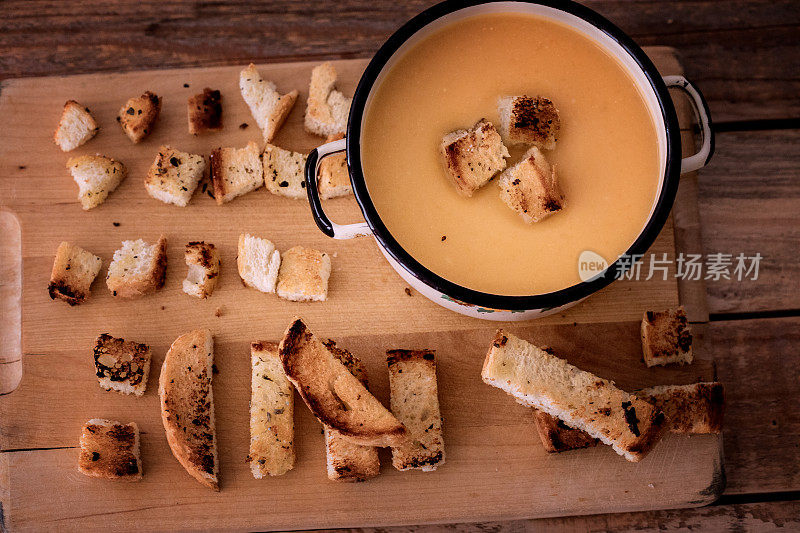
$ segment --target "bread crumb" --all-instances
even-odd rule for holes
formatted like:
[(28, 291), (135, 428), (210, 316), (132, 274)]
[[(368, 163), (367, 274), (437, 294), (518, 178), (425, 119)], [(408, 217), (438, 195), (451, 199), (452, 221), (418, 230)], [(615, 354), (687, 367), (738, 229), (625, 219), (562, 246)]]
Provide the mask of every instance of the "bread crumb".
[(405, 287), (404, 290), (408, 297), (409, 296), (413, 296), (411, 289), (409, 287)]
[(239, 125), (239, 129), (245, 130), (244, 129), (248, 128), (248, 123), (242, 123)]
[(214, 313), (216, 317), (221, 317), (223, 313), (222, 309), (219, 306), (217, 309), (216, 307), (215, 313)]

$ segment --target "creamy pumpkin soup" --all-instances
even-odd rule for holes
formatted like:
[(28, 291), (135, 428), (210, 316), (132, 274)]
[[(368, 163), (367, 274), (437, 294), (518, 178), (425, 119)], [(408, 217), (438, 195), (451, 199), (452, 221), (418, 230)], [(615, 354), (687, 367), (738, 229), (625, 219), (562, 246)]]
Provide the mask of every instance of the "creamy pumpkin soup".
[[(393, 65), (375, 90), (366, 112), (362, 133), (362, 164), (369, 193), (383, 222), (400, 245), (424, 266), (444, 278), (468, 288), (501, 295), (532, 295), (562, 289), (579, 282), (578, 257), (583, 250), (593, 250), (611, 263), (633, 243), (647, 221), (658, 190), (660, 165), (657, 133), (644, 99), (632, 79), (614, 57), (572, 28), (545, 19), (521, 14), (486, 14), (454, 22), (416, 44)], [(516, 95), (540, 95), (553, 101), (562, 121), (555, 149), (542, 151), (557, 170), (559, 186), (565, 200), (562, 211), (530, 225), (502, 201), (496, 178), (469, 196), (460, 195), (447, 175), (438, 150), (445, 134), (473, 126), (481, 117), (499, 126), (498, 98)], [(509, 146), (508, 166), (517, 162), (527, 146)]]

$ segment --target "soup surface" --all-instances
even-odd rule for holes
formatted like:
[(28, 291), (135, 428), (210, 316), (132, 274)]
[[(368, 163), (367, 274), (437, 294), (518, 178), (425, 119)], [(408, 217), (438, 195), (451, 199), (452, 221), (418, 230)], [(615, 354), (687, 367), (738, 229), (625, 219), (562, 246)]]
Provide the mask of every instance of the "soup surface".
[[(578, 259), (583, 250), (592, 250), (611, 262), (628, 249), (646, 223), (657, 192), (659, 180), (659, 149), (655, 126), (636, 85), (616, 59), (581, 34), (564, 25), (533, 16), (518, 14), (486, 14), (453, 22), (415, 45), (390, 69), (374, 93), (362, 127), (362, 162), (366, 183), (377, 210), (389, 231), (405, 250), (431, 271), (453, 282), (480, 291), (505, 295), (534, 295), (562, 289), (579, 282)], [(443, 135), (451, 131), (470, 127), (482, 117), (498, 126), (497, 97), (523, 94), (550, 98), (559, 109), (562, 125), (555, 150), (544, 153), (556, 167), (565, 209), (542, 221), (528, 225), (500, 199), (496, 178), (468, 199), (459, 195), (446, 174), (438, 151)], [(510, 148), (509, 167), (516, 162), (526, 147)]]

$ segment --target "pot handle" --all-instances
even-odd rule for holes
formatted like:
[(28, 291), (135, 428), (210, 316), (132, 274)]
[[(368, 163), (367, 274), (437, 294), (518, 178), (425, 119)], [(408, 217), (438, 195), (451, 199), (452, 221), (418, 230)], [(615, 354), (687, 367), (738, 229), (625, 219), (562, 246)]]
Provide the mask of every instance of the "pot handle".
[(688, 80), (682, 76), (664, 76), (663, 79), (668, 88), (673, 87), (683, 90), (691, 99), (699, 125), (702, 131), (702, 144), (698, 152), (691, 156), (683, 158), (681, 162), (681, 174), (685, 173), (695, 171), (707, 165), (711, 158), (714, 152), (714, 135), (712, 129), (712, 122), (708, 105), (701, 92)]
[(346, 139), (341, 139), (323, 145), (311, 151), (307, 158), (305, 169), (305, 182), (308, 197), (315, 223), (324, 234), (335, 239), (350, 239), (356, 237), (370, 235), (371, 230), (366, 222), (346, 225), (340, 225), (331, 221), (324, 212), (319, 195), (318, 184), (318, 176), (320, 163), (324, 158), (339, 152), (346, 151)]

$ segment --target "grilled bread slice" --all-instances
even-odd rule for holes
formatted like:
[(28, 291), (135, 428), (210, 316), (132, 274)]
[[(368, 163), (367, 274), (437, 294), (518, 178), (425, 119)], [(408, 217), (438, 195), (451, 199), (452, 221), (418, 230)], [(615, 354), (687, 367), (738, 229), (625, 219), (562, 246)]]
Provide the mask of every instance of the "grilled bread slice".
[(185, 261), (188, 267), (187, 277), (183, 281), (183, 292), (201, 299), (207, 299), (213, 292), (217, 284), (220, 268), (220, 260), (218, 251), (213, 244), (202, 242), (188, 242), (185, 251)]
[(561, 124), (558, 111), (552, 101), (541, 96), (532, 97), (524, 96), (512, 96), (500, 98), (498, 102), (498, 110), (500, 118), (500, 133), (507, 144), (514, 145), (522, 144), (529, 145), (534, 145), (541, 149), (552, 150), (555, 146)]
[(485, 359), (482, 374), (484, 382), (501, 389), (514, 397), (521, 404), (539, 409), (564, 421), (568, 426), (578, 428), (607, 444), (629, 461), (638, 462), (648, 453), (660, 438), (665, 427), (665, 417), (663, 412), (643, 399), (620, 390), (611, 382), (579, 369), (553, 354), (499, 329)]
[(209, 88), (205, 88), (203, 92), (195, 95), (189, 98), (187, 104), (188, 128), (189, 134), (193, 135), (197, 135), (208, 132), (213, 132), (222, 130), (222, 113), (221, 94), (219, 90), (213, 90)]
[(397, 446), (403, 443), (407, 436), (407, 430), (362, 384), (307, 327), (300, 318), (295, 318), (289, 326), (279, 346), (280, 356), (287, 376), (314, 415), (328, 428), (338, 432), (353, 443), (371, 446)]
[(67, 242), (62, 242), (57, 250), (48, 287), (48, 291), (51, 299), (61, 299), (74, 306), (84, 302), (91, 294), (91, 285), (102, 267), (102, 259), (79, 247)]
[(673, 363), (688, 364), (693, 361), (692, 346), (692, 334), (683, 306), (673, 309), (659, 312), (653, 311), (647, 311), (643, 318), (641, 326), (641, 334), (644, 358), (645, 364), (649, 367)]
[(255, 190), (264, 185), (263, 169), (258, 145), (252, 141), (245, 147), (240, 149), (234, 148), (219, 148), (211, 152), (210, 160), (211, 178), (214, 190), (215, 199), (218, 205), (228, 202), (237, 197)]
[(212, 384), (213, 366), (213, 337), (208, 329), (199, 329), (178, 337), (167, 352), (162, 367), (159, 382), (159, 393), (162, 419), (168, 443), (175, 457), (188, 473), (204, 485), (215, 490), (219, 490), (218, 479), (219, 466), (218, 461)]
[(312, 71), (309, 89), (309, 93), (304, 123), (306, 131), (323, 136), (328, 136), (345, 132), (352, 98), (345, 97), (342, 93), (335, 89), (337, 78), (337, 74), (335, 68), (329, 61), (315, 67)]
[(204, 177), (206, 169), (206, 163), (203, 156), (182, 152), (168, 146), (161, 146), (158, 153), (145, 178), (145, 187), (149, 195), (153, 198), (169, 204), (185, 207), (189, 202), (200, 181)]
[(80, 472), (91, 477), (130, 482), (142, 480), (142, 467), (140, 455), (139, 427), (133, 422), (126, 424), (104, 419), (91, 419), (82, 428), (78, 466)]
[(109, 266), (106, 281), (107, 286), (114, 296), (120, 298), (135, 298), (154, 292), (162, 288), (165, 282), (167, 262), (166, 247), (166, 239), (162, 234), (157, 243), (151, 245), (140, 239), (134, 241), (128, 240), (122, 242), (122, 248), (115, 251), (111, 264)]
[(487, 183), (498, 173), (506, 168), (505, 158), (510, 156), (493, 124), (485, 120), (481, 120), (471, 128), (463, 130), (456, 130), (444, 136), (440, 147), (440, 151), (447, 174), (460, 194), (467, 197), (471, 197), (475, 191), (482, 187)]
[(99, 380), (100, 387), (108, 391), (114, 390), (126, 394), (133, 394), (140, 397), (145, 393), (150, 368), (151, 356), (151, 348), (147, 345), (113, 337), (104, 333), (97, 338), (93, 352), (96, 374)]
[(301, 246), (294, 246), (282, 254), (280, 268), (277, 281), (276, 290), (279, 297), (293, 301), (323, 301), (327, 299), (328, 283), (331, 272), (331, 260), (329, 254)]
[(54, 142), (65, 152), (71, 151), (87, 142), (94, 137), (99, 130), (99, 128), (89, 109), (73, 100), (70, 100), (65, 103), (59, 124), (54, 134)]
[(668, 428), (674, 433), (691, 434), (703, 434), (710, 433), (717, 434), (721, 432), (724, 412), (724, 388), (722, 384), (717, 382), (702, 382), (689, 385), (666, 385), (653, 387), (634, 392), (637, 396), (654, 404), (666, 414)]
[(271, 241), (246, 234), (240, 234), (238, 245), (237, 265), (240, 276), (245, 285), (266, 293), (275, 293), (281, 260), (280, 253)]
[[(330, 199), (347, 195), (352, 194), (352, 188), (345, 154), (341, 153), (325, 157), (320, 164), (318, 184), (319, 194), (322, 199)], [(326, 142), (327, 143), (342, 139), (346, 136), (342, 133), (327, 137)]]
[(262, 156), (265, 186), (267, 190), (276, 195), (297, 199), (307, 199), (304, 171), (307, 158), (305, 154), (290, 151), (268, 144)]
[(445, 462), (445, 455), (443, 437), (442, 418), (439, 405), (435, 356), (433, 350), (388, 350), (387, 355), (391, 396), (391, 410), (405, 426), (410, 434), (408, 440), (399, 446), (392, 448), (393, 466), (400, 471), (415, 469), (426, 471), (434, 471)]
[(84, 210), (89, 210), (103, 203), (127, 176), (127, 170), (124, 164), (111, 158), (99, 155), (86, 155), (68, 159), (66, 165), (79, 188), (78, 198)]
[(599, 441), (581, 430), (569, 427), (560, 420), (544, 412), (537, 409), (533, 409), (533, 416), (537, 431), (541, 439), (544, 449), (550, 453), (554, 453), (583, 448), (596, 446)]
[(558, 186), (555, 166), (550, 165), (544, 155), (537, 147), (533, 145), (524, 155), (521, 161), (508, 169), (499, 176), (498, 183), (501, 190), (500, 195), (502, 201), (519, 214), (526, 223), (538, 222), (560, 211), (564, 205), (564, 198)]
[(264, 80), (254, 65), (250, 64), (247, 68), (241, 71), (239, 82), (241, 93), (260, 129), (262, 130), (265, 142), (270, 143), (285, 121), (294, 105), (298, 95), (298, 91), (294, 90), (286, 94), (282, 95), (277, 91), (277, 87), (273, 82)]
[(292, 386), (286, 377), (278, 352), (278, 343), (262, 342), (251, 343), (251, 363), (252, 369), (251, 382), (250, 421), (250, 448), (248, 459), (254, 477), (259, 480), (265, 475), (275, 476), (282, 475), (293, 468), (295, 461), (294, 442), (294, 395)]

